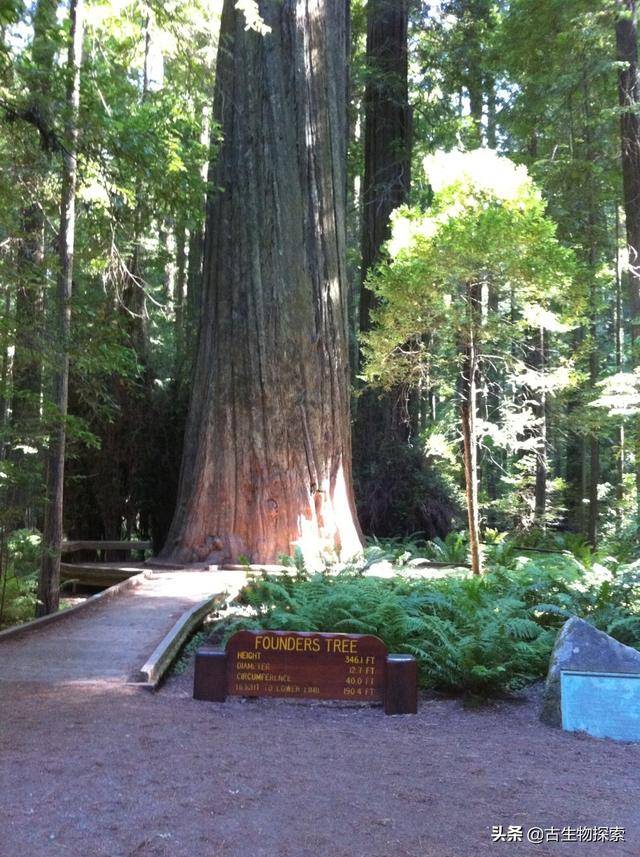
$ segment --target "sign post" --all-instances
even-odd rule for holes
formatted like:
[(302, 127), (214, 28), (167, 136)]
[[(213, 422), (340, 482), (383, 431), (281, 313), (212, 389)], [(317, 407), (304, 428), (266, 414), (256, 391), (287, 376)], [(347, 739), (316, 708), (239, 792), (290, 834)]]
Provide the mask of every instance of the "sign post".
[(353, 634), (275, 631), (240, 631), (229, 639), (224, 652), (204, 647), (196, 653), (194, 695), (196, 699), (223, 702), (228, 695), (236, 696), (325, 699), (384, 703), (385, 714), (417, 713), (417, 665), (414, 657), (407, 655), (389, 655), (383, 642), (375, 636)]

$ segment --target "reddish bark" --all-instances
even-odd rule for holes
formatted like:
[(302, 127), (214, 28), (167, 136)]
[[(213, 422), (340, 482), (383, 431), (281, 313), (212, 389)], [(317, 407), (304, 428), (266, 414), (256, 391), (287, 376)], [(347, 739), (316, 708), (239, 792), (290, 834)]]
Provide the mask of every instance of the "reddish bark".
[(177, 507), (163, 555), (177, 560), (223, 562), (245, 556), (255, 562), (273, 561), (299, 547), (307, 560), (316, 564), (323, 553), (352, 555), (362, 548), (352, 495), (345, 265), (345, 191), (347, 8), (346, 0), (276, 0), (260, 5), (263, 18), (272, 31), (266, 37), (247, 30), (233, 0), (224, 0), (214, 108), (224, 139), (212, 176), (213, 193), (208, 202), (204, 268), (204, 303)]

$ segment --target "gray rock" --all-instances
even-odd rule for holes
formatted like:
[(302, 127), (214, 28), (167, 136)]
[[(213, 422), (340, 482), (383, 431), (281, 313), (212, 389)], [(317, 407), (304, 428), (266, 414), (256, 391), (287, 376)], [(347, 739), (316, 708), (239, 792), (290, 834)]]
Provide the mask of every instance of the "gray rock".
[(550, 726), (561, 727), (562, 723), (560, 695), (560, 675), (562, 670), (568, 670), (635, 674), (640, 672), (640, 651), (622, 644), (578, 617), (573, 616), (564, 624), (558, 635), (551, 656), (544, 692), (541, 719)]

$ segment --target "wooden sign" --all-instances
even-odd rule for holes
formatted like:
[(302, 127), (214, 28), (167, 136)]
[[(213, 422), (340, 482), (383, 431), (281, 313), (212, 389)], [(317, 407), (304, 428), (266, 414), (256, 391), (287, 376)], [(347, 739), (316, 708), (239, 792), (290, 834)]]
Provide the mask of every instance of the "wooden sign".
[(193, 698), (223, 702), (228, 695), (240, 696), (343, 700), (365, 702), (384, 702), (386, 713), (414, 713), (417, 709), (417, 671), (415, 659), (406, 655), (389, 655), (383, 642), (375, 636), (354, 634), (272, 631), (241, 631), (230, 638), (224, 652), (204, 648), (197, 651)]

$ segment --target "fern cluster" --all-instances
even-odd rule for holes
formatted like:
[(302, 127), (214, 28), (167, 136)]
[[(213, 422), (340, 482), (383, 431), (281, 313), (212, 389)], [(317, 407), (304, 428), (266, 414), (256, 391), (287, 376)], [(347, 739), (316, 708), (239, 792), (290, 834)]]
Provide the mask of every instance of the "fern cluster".
[(638, 569), (631, 567), (599, 580), (570, 555), (551, 555), (539, 561), (517, 556), (508, 567), (496, 565), (483, 578), (454, 576), (435, 580), (414, 580), (402, 574), (384, 579), (366, 576), (362, 569), (311, 575), (299, 573), (293, 578), (264, 575), (244, 588), (240, 601), (251, 608), (252, 616), (239, 618), (231, 624), (228, 634), (245, 627), (299, 631), (331, 631), (378, 635), (392, 652), (410, 653), (417, 658), (422, 686), (447, 691), (464, 692), (484, 696), (512, 692), (545, 675), (549, 656), (558, 629), (569, 616), (579, 614), (623, 641), (640, 648), (640, 605), (637, 594)]

